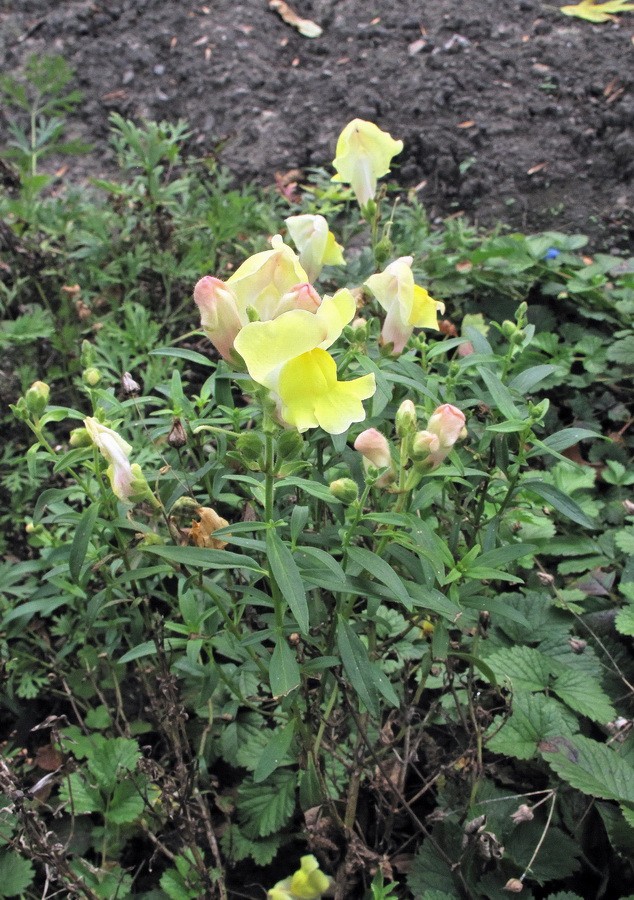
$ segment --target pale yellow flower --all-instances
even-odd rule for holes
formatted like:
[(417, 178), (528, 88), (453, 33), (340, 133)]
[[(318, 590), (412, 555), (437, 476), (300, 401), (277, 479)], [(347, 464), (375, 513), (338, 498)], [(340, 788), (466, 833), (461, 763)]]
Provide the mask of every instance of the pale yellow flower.
[(375, 196), (377, 179), (388, 173), (392, 158), (403, 150), (403, 142), (392, 138), (388, 133), (381, 130), (374, 123), (359, 119), (353, 119), (342, 131), (337, 142), (336, 155), (333, 165), (337, 172), (332, 180), (348, 183), (352, 186), (360, 206), (364, 207)]
[(353, 422), (361, 421), (366, 417), (361, 401), (372, 396), (376, 388), (374, 374), (369, 374), (347, 382), (338, 382), (335, 361), (326, 351), (340, 335), (343, 328), (355, 315), (355, 303), (351, 292), (344, 288), (332, 297), (325, 297), (315, 314), (302, 309), (291, 310), (270, 321), (248, 323), (236, 337), (235, 346), (245, 362), (252, 378), (272, 392), (277, 401), (281, 418), (300, 432), (319, 426), (333, 434), (344, 433)]

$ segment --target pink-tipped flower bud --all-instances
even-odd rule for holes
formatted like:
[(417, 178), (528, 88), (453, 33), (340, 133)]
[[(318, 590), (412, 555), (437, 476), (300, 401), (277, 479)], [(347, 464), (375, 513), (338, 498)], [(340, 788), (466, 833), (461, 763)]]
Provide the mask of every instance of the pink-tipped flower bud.
[(306, 282), (298, 284), (293, 287), (281, 297), (279, 302), (273, 313), (272, 318), (276, 318), (280, 315), (294, 309), (303, 309), (314, 314), (322, 303), (321, 298), (313, 286)]
[[(420, 434), (430, 435), (437, 438), (438, 444), (437, 448), (433, 449), (430, 442), (429, 447), (430, 451), (428, 456), (423, 459), (423, 464), (427, 470), (432, 470), (439, 466), (459, 439), (466, 437), (465, 416), (461, 410), (449, 404), (444, 404), (435, 410), (428, 421), (426, 431)], [(428, 438), (421, 438), (421, 450), (423, 440), (427, 442)]]
[(429, 419), (427, 425), (427, 430), (432, 433), (438, 436), (439, 440), (440, 446), (448, 449), (452, 447), (460, 437), (466, 436), (465, 423), (466, 421), (464, 413), (456, 407), (450, 404), (444, 404), (437, 408)]
[(196, 283), (194, 290), (194, 300), (198, 307), (201, 315), (201, 324), (206, 335), (224, 359), (232, 362), (232, 355), (234, 339), (247, 321), (245, 313), (244, 320), (240, 313), (238, 302), (231, 288), (219, 279), (211, 276), (205, 276)]
[(379, 469), (391, 465), (391, 456), (390, 447), (388, 442), (384, 435), (374, 428), (370, 428), (362, 432), (356, 439), (354, 443), (354, 448), (359, 451), (367, 462)]

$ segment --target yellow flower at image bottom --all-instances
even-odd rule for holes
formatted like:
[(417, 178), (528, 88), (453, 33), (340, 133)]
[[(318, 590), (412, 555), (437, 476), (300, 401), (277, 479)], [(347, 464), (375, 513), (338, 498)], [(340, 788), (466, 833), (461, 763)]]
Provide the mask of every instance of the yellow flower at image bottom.
[(282, 404), (281, 413), (284, 420), (302, 432), (317, 426), (332, 434), (344, 433), (352, 423), (362, 421), (366, 417), (362, 401), (372, 396), (376, 390), (374, 374), (368, 374), (347, 382), (338, 381), (335, 361), (325, 350), (318, 348), (299, 355), (288, 362), (280, 370), (277, 391)]

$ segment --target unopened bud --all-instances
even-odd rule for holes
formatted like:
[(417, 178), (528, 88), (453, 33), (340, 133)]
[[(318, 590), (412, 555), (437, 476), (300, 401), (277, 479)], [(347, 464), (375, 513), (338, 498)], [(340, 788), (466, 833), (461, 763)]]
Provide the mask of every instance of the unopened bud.
[(401, 404), (396, 413), (395, 420), (396, 432), (399, 437), (403, 438), (415, 432), (417, 424), (417, 417), (415, 404), (410, 400), (406, 398)]
[(439, 439), (437, 435), (425, 430), (416, 433), (412, 439), (411, 448), (411, 456), (414, 461), (423, 461), (439, 449)]
[(622, 504), (625, 511), (628, 516), (634, 515), (634, 502), (628, 499), (625, 499)]
[(382, 269), (392, 254), (393, 246), (391, 241), (388, 237), (384, 237), (375, 245), (374, 252), (374, 257), (377, 268)]
[(572, 637), (568, 639), (569, 645), (575, 654), (580, 654), (584, 652), (587, 646), (587, 642), (581, 638)]
[(366, 341), (368, 337), (368, 324), (366, 319), (362, 317), (358, 317), (353, 320), (350, 326), (355, 341), (362, 343)]
[(548, 398), (544, 398), (540, 403), (534, 404), (529, 401), (528, 406), (529, 415), (536, 421), (540, 420), (545, 416), (548, 411), (550, 402)]
[(85, 369), (83, 373), (82, 378), (85, 384), (90, 387), (96, 387), (101, 380), (101, 374), (99, 370), (95, 367), (90, 367)]
[(95, 361), (95, 351), (93, 345), (87, 340), (82, 340), (80, 361), (83, 368), (87, 368), (93, 365)]
[(503, 889), (503, 890), (515, 893), (519, 893), (523, 891), (523, 885), (522, 881), (516, 878), (510, 878), (507, 882)]
[(126, 394), (136, 394), (140, 392), (140, 385), (135, 380), (129, 372), (124, 372), (121, 378), (121, 383), (122, 391)]
[(173, 421), (172, 427), (167, 437), (167, 441), (170, 446), (175, 449), (181, 449), (187, 442), (187, 437), (185, 429), (179, 417), (175, 417)]
[(348, 505), (355, 502), (358, 498), (358, 488), (356, 483), (350, 478), (340, 478), (330, 483), (329, 488), (330, 493), (337, 499)]
[(25, 405), (29, 412), (36, 416), (41, 416), (46, 408), (50, 394), (50, 388), (46, 383), (36, 380), (26, 392), (24, 397)]
[(359, 434), (354, 443), (354, 448), (362, 454), (365, 460), (380, 469), (391, 465), (391, 455), (390, 446), (385, 436), (376, 429), (370, 428)]
[(502, 333), (508, 338), (511, 339), (515, 335), (518, 330), (516, 323), (509, 320), (504, 320), (501, 326)]
[(253, 431), (248, 431), (240, 436), (236, 443), (236, 448), (246, 462), (256, 462), (262, 456), (264, 449), (264, 445), (262, 439), (259, 434)]
[(280, 460), (296, 459), (300, 457), (302, 453), (304, 445), (304, 441), (300, 433), (293, 429), (289, 429), (282, 432), (279, 436), (277, 442), (277, 455)]
[(70, 447), (77, 448), (87, 447), (92, 445), (92, 440), (86, 428), (82, 427), (76, 427), (70, 432), (69, 441)]

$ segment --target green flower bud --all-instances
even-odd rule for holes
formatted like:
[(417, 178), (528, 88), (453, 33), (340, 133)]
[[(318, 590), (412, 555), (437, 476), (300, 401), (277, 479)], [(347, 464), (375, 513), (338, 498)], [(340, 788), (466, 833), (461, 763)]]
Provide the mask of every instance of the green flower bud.
[(509, 320), (504, 320), (501, 326), (502, 333), (509, 339), (510, 339), (517, 333), (518, 329), (517, 324)]
[(528, 406), (529, 415), (534, 421), (538, 421), (542, 420), (548, 411), (550, 402), (548, 398), (544, 398), (540, 403), (534, 404), (529, 401)]
[(94, 365), (95, 359), (95, 351), (93, 345), (87, 340), (82, 340), (80, 361), (83, 368), (88, 368)]
[(374, 257), (377, 268), (382, 269), (385, 265), (392, 254), (393, 246), (391, 240), (387, 237), (383, 237), (376, 245), (374, 249)]
[(69, 441), (70, 446), (74, 448), (87, 447), (92, 446), (92, 440), (86, 428), (82, 427), (77, 427), (71, 431)]
[(236, 444), (236, 449), (246, 461), (255, 462), (263, 455), (264, 445), (260, 434), (253, 431), (248, 431), (241, 435)]
[(330, 483), (329, 488), (330, 493), (337, 499), (348, 505), (355, 502), (358, 498), (358, 488), (356, 483), (350, 478), (340, 478)]
[(50, 394), (50, 388), (46, 383), (36, 380), (26, 392), (24, 399), (26, 407), (30, 413), (36, 416), (41, 416), (46, 408)]
[(99, 370), (95, 367), (90, 367), (84, 370), (82, 377), (84, 384), (90, 387), (96, 387), (101, 380), (101, 374)]
[(283, 460), (299, 458), (302, 454), (304, 443), (303, 439), (299, 432), (293, 429), (289, 429), (282, 432), (279, 436), (277, 443), (277, 454), (279, 459)]
[(417, 417), (415, 404), (411, 400), (407, 399), (401, 403), (395, 417), (395, 422), (397, 435), (402, 438), (414, 433), (417, 427)]

